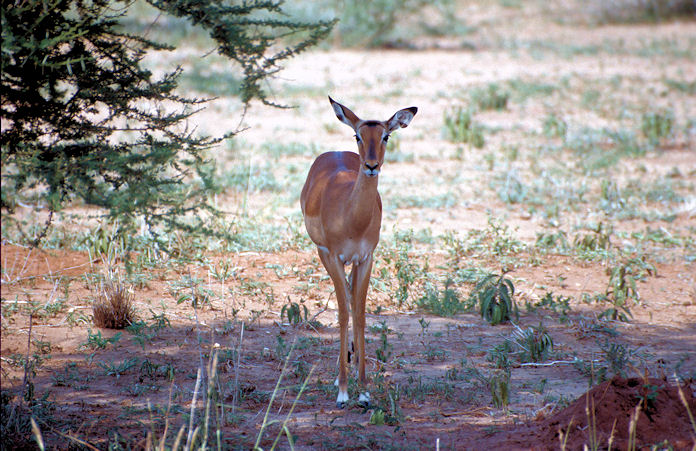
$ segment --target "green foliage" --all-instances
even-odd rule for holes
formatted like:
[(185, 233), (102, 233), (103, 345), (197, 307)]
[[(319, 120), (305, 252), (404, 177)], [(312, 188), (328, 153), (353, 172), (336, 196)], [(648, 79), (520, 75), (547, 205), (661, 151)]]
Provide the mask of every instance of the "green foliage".
[(92, 333), (91, 329), (88, 329), (88, 334), (87, 341), (80, 346), (94, 350), (100, 349), (104, 349), (110, 344), (114, 344), (118, 342), (122, 336), (122, 332), (119, 332), (110, 338), (106, 338), (102, 336), (101, 331), (98, 330), (96, 333)]
[(471, 297), (478, 300), (479, 308), (482, 317), (492, 325), (496, 325), (510, 320), (513, 315), (518, 318), (519, 314), (514, 298), (514, 286), (511, 280), (505, 277), (504, 272), (502, 275), (490, 274), (479, 281), (473, 289)]
[[(156, 78), (141, 64), (147, 51), (173, 49), (138, 35), (123, 34), (119, 23), (132, 3), (103, 0), (82, 1), (74, 0), (28, 0), (2, 8), (2, 194), (0, 206), (11, 220), (19, 203), (46, 209), (44, 230), (36, 230), (34, 244), (38, 244), (46, 234), (54, 214), (75, 201), (100, 208), (99, 212), (119, 221), (119, 234), (131, 236), (137, 227), (158, 238), (172, 230), (184, 230), (191, 233), (226, 235), (208, 223), (211, 216), (220, 214), (208, 200), (208, 195), (217, 191), (214, 166), (205, 151), (221, 139), (199, 136), (187, 128), (187, 120), (200, 109), (204, 100), (185, 98), (175, 94), (180, 68)], [(241, 96), (244, 103), (256, 98), (269, 104), (262, 82), (280, 69), (279, 64), (327, 36), (334, 22), (298, 22), (283, 15), (280, 2), (251, 2), (235, 6), (211, 0), (187, 1), (150, 1), (158, 9), (190, 20), (210, 33), (220, 53), (240, 64), (242, 71)], [(282, 39), (290, 43), (285, 47), (276, 45)], [(91, 246), (103, 250), (98, 239)]]
[(101, 361), (97, 362), (98, 366), (104, 370), (104, 375), (109, 376), (114, 376), (117, 378), (124, 374), (131, 369), (138, 365), (139, 361), (140, 360), (136, 357), (130, 359), (126, 359), (119, 363), (115, 362), (105, 362)]
[(652, 111), (643, 113), (641, 120), (641, 130), (643, 134), (648, 140), (651, 145), (655, 146), (659, 144), (662, 139), (671, 135), (673, 131), (675, 118), (673, 110), (666, 110), (664, 111)]
[(391, 384), (382, 372), (377, 372), (373, 379), (373, 386), (372, 397), (370, 404), (374, 406), (374, 410), (370, 417), (369, 423), (373, 425), (384, 425), (397, 426), (404, 418), (399, 403), (401, 395), (400, 384)]
[(598, 254), (602, 256), (606, 255), (612, 245), (611, 242), (611, 237), (613, 236), (614, 230), (612, 225), (605, 225), (602, 221), (597, 224), (589, 227), (589, 233), (580, 233), (575, 236), (573, 243), (576, 250), (581, 256), (589, 257), (590, 258)]
[(617, 129), (599, 129), (583, 128), (573, 133), (567, 132), (564, 144), (573, 151), (577, 157), (576, 165), (586, 173), (592, 173), (597, 170), (613, 166), (623, 157), (639, 157), (644, 155), (647, 148), (639, 143), (633, 130)]
[(453, 281), (449, 279), (445, 282), (444, 290), (440, 291), (437, 287), (430, 284), (426, 284), (425, 292), (421, 298), (417, 301), (417, 306), (425, 311), (439, 316), (450, 317), (462, 312), (470, 310), (473, 306), (470, 302), (463, 302), (460, 298), (459, 294), (455, 289), (451, 288)]
[(378, 326), (380, 336), (379, 339), (379, 346), (376, 350), (376, 356), (378, 361), (383, 363), (387, 363), (391, 357), (393, 348), (393, 346), (388, 340), (388, 335), (394, 331), (387, 326), (386, 321), (383, 321), (374, 326)]
[(511, 374), (509, 371), (501, 370), (497, 370), (489, 377), (488, 384), (494, 406), (498, 408), (503, 408), (507, 407), (509, 400), (510, 382)]
[(632, 315), (629, 308), (629, 304), (634, 304), (639, 302), (640, 298), (637, 288), (632, 266), (628, 263), (622, 263), (610, 269), (610, 276), (608, 285), (604, 295), (598, 299), (612, 305), (604, 311), (600, 316), (605, 318), (627, 322)]
[[(287, 17), (282, 8), (283, 1), (264, 1), (244, 2), (240, 4), (205, 0), (148, 0), (154, 7), (178, 17), (187, 18), (208, 32), (218, 45), (217, 50), (220, 54), (238, 63), (242, 69), (241, 98), (246, 103), (256, 98), (270, 104), (262, 84), (269, 77), (279, 71), (282, 62), (300, 53), (326, 37), (336, 21), (303, 22)], [(276, 47), (281, 38), (285, 42), (295, 42), (285, 47)]]
[(602, 342), (597, 343), (601, 349), (603, 358), (607, 366), (608, 371), (612, 374), (619, 375), (625, 378), (628, 370), (636, 365), (635, 356), (641, 359), (645, 357), (641, 355), (634, 350), (622, 344), (614, 342), (610, 342), (607, 338)]
[(409, 253), (413, 249), (414, 233), (412, 229), (406, 232), (396, 232), (394, 235), (394, 241), (392, 246), (386, 246), (382, 247), (382, 257), (387, 265), (392, 269), (398, 283), (394, 296), (400, 308), (408, 300), (410, 291), (412, 287), (422, 276), (426, 272), (426, 268), (421, 268)]
[(211, 298), (215, 295), (212, 291), (206, 288), (202, 288), (200, 285), (202, 281), (201, 279), (188, 275), (184, 275), (181, 279), (170, 283), (170, 292), (176, 299), (177, 305), (186, 302), (190, 302), (194, 308), (197, 308), (206, 305), (210, 305)]
[(550, 250), (554, 250), (559, 253), (565, 253), (571, 248), (567, 238), (567, 235), (562, 229), (555, 232), (537, 232), (535, 246), (546, 251)]
[(471, 102), (480, 110), (503, 110), (507, 108), (507, 104), (510, 96), (509, 92), (496, 83), (490, 83), (485, 87), (473, 88), (470, 92)]
[(640, 303), (640, 296), (637, 289), (636, 281), (648, 275), (656, 274), (655, 267), (643, 258), (634, 257), (625, 259), (617, 264), (607, 269), (609, 276), (609, 280), (605, 292), (597, 294), (592, 297), (585, 295), (584, 297), (586, 302), (594, 302), (610, 305), (600, 314), (600, 318), (628, 322), (632, 315), (630, 310), (631, 306)]
[(496, 174), (489, 182), (489, 186), (493, 189), (495, 189), (500, 200), (508, 204), (520, 203), (525, 201), (528, 196), (528, 188), (520, 179), (516, 170), (510, 170), (503, 173)]
[(554, 346), (553, 340), (545, 327), (540, 323), (537, 327), (531, 326), (525, 329), (516, 327), (512, 335), (511, 340), (520, 348), (519, 360), (524, 363), (527, 362), (538, 362), (546, 359), (548, 353), (552, 351)]
[(506, 339), (501, 343), (497, 345), (487, 353), (487, 361), (493, 364), (496, 369), (500, 369), (504, 370), (509, 371), (511, 367), (510, 355), (513, 351), (512, 349), (513, 341)]
[(147, 325), (144, 321), (139, 321), (133, 323), (125, 329), (132, 334), (132, 341), (137, 344), (140, 345), (143, 350), (145, 349), (145, 345), (149, 343), (156, 337), (159, 330), (156, 325), (151, 327)]
[(122, 256), (127, 247), (128, 241), (126, 236), (118, 233), (118, 226), (116, 223), (112, 224), (108, 224), (101, 222), (96, 229), (90, 231), (82, 241), (87, 247), (90, 257), (93, 259), (104, 257), (109, 258)]
[(672, 79), (664, 79), (663, 82), (666, 86), (672, 89), (691, 95), (696, 95), (696, 81), (691, 81), (691, 82)]
[(484, 229), (475, 229), (468, 231), (464, 238), (460, 238), (451, 231), (446, 232), (442, 238), (449, 255), (449, 264), (456, 269), (458, 269), (462, 260), (467, 256), (473, 253), (485, 255), (494, 255), (500, 257), (516, 254), (524, 250), (525, 244), (512, 236), (509, 226), (501, 222), (492, 216), (488, 217), (488, 227)]
[[(368, 2), (339, 1), (333, 1), (338, 6), (335, 11), (336, 17), (340, 18), (337, 28), (338, 37), (344, 45), (373, 47), (386, 46), (408, 46), (414, 34), (421, 34), (428, 31), (438, 33), (431, 26), (423, 22), (423, 9), (428, 8), (429, 17), (437, 16), (442, 23), (441, 27), (449, 32), (460, 26), (454, 16), (452, 0), (438, 0), (434, 1), (422, 0), (376, 0)], [(415, 18), (419, 20), (419, 24), (411, 24), (407, 27), (403, 26), (404, 22), (409, 22)], [(403, 32), (406, 27), (409, 34)]]
[(483, 127), (478, 124), (473, 120), (471, 111), (459, 107), (443, 113), (444, 133), (446, 139), (453, 142), (467, 143), (477, 148), (482, 148), (485, 143), (483, 133)]
[(301, 323), (308, 321), (308, 310), (306, 305), (293, 302), (289, 302), (283, 306), (280, 314), (281, 320), (286, 317), (288, 323), (296, 326)]
[(556, 137), (564, 139), (567, 133), (567, 129), (568, 127), (566, 121), (561, 118), (554, 113), (549, 113), (546, 117), (543, 122), (543, 131), (544, 135), (551, 138)]
[(0, 417), (4, 420), (0, 422), (0, 433), (2, 449), (36, 449), (36, 444), (33, 437), (32, 421), (49, 422), (54, 420), (55, 403), (48, 400), (50, 393), (46, 392), (40, 399), (32, 395), (28, 400), (4, 388), (0, 393)]
[(547, 291), (545, 295), (537, 302), (533, 304), (527, 302), (526, 307), (529, 312), (540, 308), (548, 310), (560, 315), (562, 319), (567, 317), (568, 313), (572, 310), (569, 304), (571, 297), (565, 297), (561, 295), (556, 295), (554, 299), (553, 292)]

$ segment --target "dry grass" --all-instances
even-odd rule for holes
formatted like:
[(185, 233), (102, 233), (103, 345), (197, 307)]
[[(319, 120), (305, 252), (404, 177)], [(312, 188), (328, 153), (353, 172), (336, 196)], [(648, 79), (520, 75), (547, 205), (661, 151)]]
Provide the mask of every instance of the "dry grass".
[(135, 309), (133, 305), (134, 292), (131, 287), (126, 287), (120, 280), (110, 280), (100, 284), (96, 299), (93, 305), (93, 318), (94, 324), (98, 327), (113, 329), (123, 329), (132, 323), (135, 317)]

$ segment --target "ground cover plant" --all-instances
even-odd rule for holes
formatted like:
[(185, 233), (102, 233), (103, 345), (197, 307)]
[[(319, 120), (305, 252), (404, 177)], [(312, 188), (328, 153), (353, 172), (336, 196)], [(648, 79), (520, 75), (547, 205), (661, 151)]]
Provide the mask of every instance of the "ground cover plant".
[[(177, 52), (147, 52), (141, 65), (157, 77), (182, 67), (177, 94), (180, 98), (217, 97), (187, 120), (191, 137), (222, 136), (231, 131), (244, 131), (205, 150), (216, 190), (204, 191), (195, 177), (183, 178), (182, 192), (220, 212), (208, 221), (213, 237), (171, 227), (154, 240), (135, 215), (126, 235), (122, 219), (80, 199), (55, 209), (47, 229), (48, 201), (37, 184), (22, 197), (8, 197), (3, 159), (3, 205), (12, 201), (13, 217), (3, 210), (1, 267), (2, 448), (56, 448), (379, 449), (488, 448), (691, 449), (695, 444), (696, 237), (696, 68), (692, 63), (696, 30), (689, 2), (666, 2), (649, 12), (645, 2), (515, 2), (411, 2), (401, 11), (388, 1), (379, 33), (354, 33), (347, 22), (320, 45), (283, 62), (285, 69), (263, 84), (266, 101), (295, 107), (283, 110), (257, 102), (246, 105), (239, 93), (243, 74), (217, 53), (207, 33), (179, 18), (136, 4), (138, 14), (124, 17), (126, 30), (146, 30), (150, 39), (173, 37)], [(371, 407), (349, 402), (343, 410), (335, 406), (339, 338), (334, 289), (303, 227), (299, 194), (312, 160), (326, 150), (351, 150), (345, 130), (328, 108), (328, 94), (376, 118), (391, 114), (394, 105), (419, 105), (418, 120), (409, 126), (408, 138), (390, 140), (380, 182), (384, 214), (367, 301), (366, 362)], [(306, 23), (316, 16), (309, 1), (284, 4), (294, 19)], [(318, 11), (330, 23), (341, 1)], [(437, 22), (428, 22), (422, 8), (438, 8)], [(349, 399), (357, 400), (360, 387), (349, 377)], [(350, 10), (345, 15), (355, 22), (365, 12)]]

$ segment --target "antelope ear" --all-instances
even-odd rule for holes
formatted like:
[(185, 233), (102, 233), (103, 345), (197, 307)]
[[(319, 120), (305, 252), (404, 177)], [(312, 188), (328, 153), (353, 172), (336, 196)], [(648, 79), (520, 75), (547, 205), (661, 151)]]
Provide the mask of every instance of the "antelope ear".
[(403, 128), (407, 127), (419, 109), (416, 107), (411, 107), (400, 110), (393, 115), (387, 122), (387, 127), (389, 133), (399, 128)]
[(348, 108), (335, 101), (329, 96), (329, 100), (338, 119), (342, 122), (348, 125), (355, 130), (357, 130), (357, 125), (361, 120)]

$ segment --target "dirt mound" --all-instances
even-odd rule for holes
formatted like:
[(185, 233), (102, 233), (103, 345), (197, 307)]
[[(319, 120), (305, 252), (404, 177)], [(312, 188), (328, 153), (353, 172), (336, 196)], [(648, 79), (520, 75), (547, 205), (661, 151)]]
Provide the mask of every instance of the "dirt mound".
[[(554, 448), (559, 446), (559, 429), (567, 435), (567, 450), (580, 450), (585, 444), (592, 445), (592, 416), (594, 411), (595, 436), (600, 449), (605, 448), (614, 427), (612, 449), (627, 449), (629, 437), (629, 425), (638, 405), (641, 405), (636, 430), (636, 443), (638, 448), (667, 441), (677, 449), (691, 449), (696, 442), (696, 436), (683, 402), (680, 398), (678, 387), (674, 384), (662, 379), (621, 378), (616, 377), (593, 388), (560, 412), (552, 417), (541, 420), (536, 429), (535, 446)], [(682, 386), (682, 391), (692, 413), (696, 413), (696, 402), (691, 385)]]

